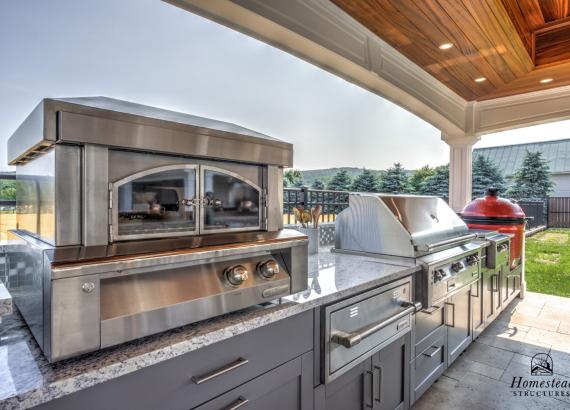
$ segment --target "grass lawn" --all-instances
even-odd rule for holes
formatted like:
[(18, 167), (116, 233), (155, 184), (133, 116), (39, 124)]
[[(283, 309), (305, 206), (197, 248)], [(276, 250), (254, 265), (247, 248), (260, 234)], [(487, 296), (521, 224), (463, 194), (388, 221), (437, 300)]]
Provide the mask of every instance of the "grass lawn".
[(526, 277), (527, 287), (529, 291), (561, 296), (570, 297), (570, 229), (549, 229), (526, 239)]

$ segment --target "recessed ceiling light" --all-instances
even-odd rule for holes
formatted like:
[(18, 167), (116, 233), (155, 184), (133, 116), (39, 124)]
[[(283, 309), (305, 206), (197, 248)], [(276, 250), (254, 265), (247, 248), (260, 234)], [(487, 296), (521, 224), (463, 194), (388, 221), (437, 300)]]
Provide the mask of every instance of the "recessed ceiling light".
[(480, 83), (486, 81), (486, 78), (484, 77), (478, 77), (480, 78), (476, 78), (474, 81), (478, 83)]
[(439, 46), (439, 49), (444, 50), (445, 50), (449, 49), (453, 47), (453, 44), (451, 43), (444, 43)]
[(545, 84), (553, 81), (553, 79), (551, 78), (546, 78), (541, 80), (540, 79), (540, 83)]

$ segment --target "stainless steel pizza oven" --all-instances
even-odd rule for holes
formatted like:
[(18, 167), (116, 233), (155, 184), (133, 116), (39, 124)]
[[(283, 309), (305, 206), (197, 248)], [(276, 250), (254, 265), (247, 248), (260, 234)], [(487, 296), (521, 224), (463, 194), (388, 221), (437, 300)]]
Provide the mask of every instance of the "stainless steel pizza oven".
[(283, 230), (283, 168), (292, 165), (293, 152), (292, 145), (236, 125), (102, 97), (43, 100), (8, 141), (8, 161), (17, 167), (17, 228), (11, 235), (27, 249), (10, 258), (20, 267), (10, 282), (15, 301), (49, 359), (57, 360), (256, 304), (305, 289), (307, 285), (307, 239), (298, 232)]

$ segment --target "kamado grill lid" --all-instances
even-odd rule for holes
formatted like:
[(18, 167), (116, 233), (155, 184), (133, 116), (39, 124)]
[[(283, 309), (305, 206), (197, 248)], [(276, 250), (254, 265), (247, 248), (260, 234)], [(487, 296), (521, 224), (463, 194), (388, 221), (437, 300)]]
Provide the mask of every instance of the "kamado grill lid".
[(513, 201), (498, 197), (498, 188), (489, 188), (486, 193), (485, 197), (475, 199), (464, 207), (460, 214), (467, 223), (483, 223), (506, 224), (513, 224), (524, 223), (526, 215), (519, 205)]

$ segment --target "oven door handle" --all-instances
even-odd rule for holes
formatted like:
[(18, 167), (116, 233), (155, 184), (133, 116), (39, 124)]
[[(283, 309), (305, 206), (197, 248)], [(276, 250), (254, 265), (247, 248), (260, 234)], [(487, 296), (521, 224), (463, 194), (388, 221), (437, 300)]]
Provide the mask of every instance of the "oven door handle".
[(383, 328), (407, 315), (420, 311), (422, 306), (420, 302), (404, 302), (400, 304), (406, 308), (397, 314), (385, 320), (365, 326), (353, 332), (349, 332), (337, 331), (332, 334), (331, 342), (344, 346), (346, 348), (350, 348), (360, 343), (364, 339), (369, 337)]

